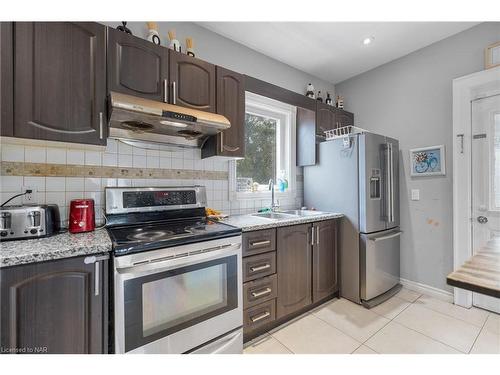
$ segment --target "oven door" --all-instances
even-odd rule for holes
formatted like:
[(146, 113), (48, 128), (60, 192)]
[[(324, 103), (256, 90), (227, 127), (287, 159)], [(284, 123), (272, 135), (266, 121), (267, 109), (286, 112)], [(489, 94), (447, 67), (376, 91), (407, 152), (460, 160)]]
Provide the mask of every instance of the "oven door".
[(241, 259), (241, 236), (228, 239), (210, 241), (178, 247), (174, 249), (176, 254), (188, 253), (196, 255), (189, 255), (178, 258), (171, 258), (172, 249), (158, 250), (138, 255), (142, 257), (148, 255), (150, 259), (132, 259), (132, 264), (122, 257), (115, 258), (115, 304), (115, 352), (152, 353), (174, 354), (183, 353), (192, 349), (242, 326)]

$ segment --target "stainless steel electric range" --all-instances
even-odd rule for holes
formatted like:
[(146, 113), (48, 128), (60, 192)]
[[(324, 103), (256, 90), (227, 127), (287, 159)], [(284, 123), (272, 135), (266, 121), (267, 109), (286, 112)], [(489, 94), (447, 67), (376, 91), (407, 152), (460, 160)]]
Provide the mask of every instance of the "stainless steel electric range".
[(106, 188), (106, 207), (107, 229), (113, 242), (114, 266), (114, 353), (159, 353), (168, 354), (191, 353), (241, 353), (243, 344), (242, 327), (243, 323), (242, 302), (241, 229), (206, 219), (205, 213), (206, 197), (205, 187), (200, 186), (185, 187), (137, 188)]

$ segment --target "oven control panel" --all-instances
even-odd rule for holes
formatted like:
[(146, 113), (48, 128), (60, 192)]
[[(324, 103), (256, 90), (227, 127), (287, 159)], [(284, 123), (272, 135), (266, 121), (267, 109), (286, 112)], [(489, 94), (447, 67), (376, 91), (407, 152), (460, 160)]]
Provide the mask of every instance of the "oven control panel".
[(123, 207), (126, 208), (150, 207), (161, 206), (166, 206), (187, 205), (196, 204), (196, 192), (193, 190), (173, 191), (161, 190), (159, 191), (147, 191), (123, 192)]
[(110, 187), (105, 189), (106, 203), (106, 214), (118, 214), (136, 212), (141, 212), (206, 207), (206, 190), (204, 186), (196, 186), (174, 187), (139, 187), (135, 188), (121, 187)]

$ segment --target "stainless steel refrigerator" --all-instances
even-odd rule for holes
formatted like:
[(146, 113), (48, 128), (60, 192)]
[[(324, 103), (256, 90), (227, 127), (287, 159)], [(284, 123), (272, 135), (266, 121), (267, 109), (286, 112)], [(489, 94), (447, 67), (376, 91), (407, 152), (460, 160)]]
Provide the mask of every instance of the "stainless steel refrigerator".
[(400, 260), (399, 167), (399, 144), (397, 140), (377, 134), (364, 132), (323, 142), (318, 145), (318, 161), (316, 165), (304, 167), (304, 202), (307, 207), (313, 207), (319, 210), (345, 213), (340, 225), (340, 295), (354, 302), (370, 307), (382, 302), (397, 292), (400, 287)]

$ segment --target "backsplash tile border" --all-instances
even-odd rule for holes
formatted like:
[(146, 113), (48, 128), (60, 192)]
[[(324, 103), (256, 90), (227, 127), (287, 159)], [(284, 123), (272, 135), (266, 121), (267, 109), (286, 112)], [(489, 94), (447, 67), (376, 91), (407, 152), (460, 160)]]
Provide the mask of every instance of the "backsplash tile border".
[(17, 162), (2, 161), (0, 167), (0, 174), (3, 176), (32, 176), (55, 177), (98, 177), (102, 178), (153, 179), (180, 179), (203, 180), (228, 180), (228, 172), (222, 171), (210, 171), (183, 169), (138, 168), (128, 167), (114, 167), (83, 165), (36, 163)]

